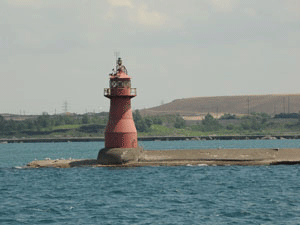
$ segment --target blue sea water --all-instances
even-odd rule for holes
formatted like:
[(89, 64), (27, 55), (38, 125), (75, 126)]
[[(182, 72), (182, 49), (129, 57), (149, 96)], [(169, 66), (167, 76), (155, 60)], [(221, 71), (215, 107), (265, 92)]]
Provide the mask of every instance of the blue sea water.
[[(99, 149), (103, 147), (104, 142), (90, 142), (86, 143), (51, 143), (21, 144), (0, 144), (0, 224), (300, 224), (300, 165), (262, 166), (202, 166), (156, 167), (124, 168), (120, 169), (87, 167), (62, 169), (54, 168), (32, 169), (20, 169), (27, 163), (36, 159), (53, 158), (96, 158)], [(143, 142), (139, 143), (146, 149), (173, 149), (226, 148), (300, 148), (300, 140), (245, 140), (243, 141), (169, 141)]]

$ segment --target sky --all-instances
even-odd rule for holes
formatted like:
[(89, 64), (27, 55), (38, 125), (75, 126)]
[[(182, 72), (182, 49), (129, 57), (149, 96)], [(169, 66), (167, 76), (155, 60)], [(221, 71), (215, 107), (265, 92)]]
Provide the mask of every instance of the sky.
[(103, 96), (103, 89), (109, 86), (109, 74), (115, 65), (115, 52), (118, 52), (132, 79), (132, 87), (137, 87), (137, 97), (132, 99), (132, 109), (147, 108), (170, 102), (176, 99), (206, 96), (248, 95), (265, 94), (293, 94), (300, 93), (300, 0), (253, 0), (249, 1), (235, 0), (153, 0), (149, 1), (141, 0), (0, 0), (0, 113), (26, 114), (63, 113), (66, 101), (68, 112), (79, 113), (109, 111), (109, 100)]

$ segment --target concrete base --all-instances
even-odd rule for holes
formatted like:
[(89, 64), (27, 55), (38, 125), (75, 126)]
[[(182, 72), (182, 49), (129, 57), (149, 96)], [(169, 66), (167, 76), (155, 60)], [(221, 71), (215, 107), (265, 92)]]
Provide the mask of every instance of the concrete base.
[(143, 152), (143, 148), (139, 147), (135, 148), (104, 148), (99, 151), (97, 159), (98, 162), (105, 165), (120, 164), (122, 164), (130, 162), (138, 162)]
[(136, 148), (132, 149), (128, 148), (113, 148), (111, 149), (103, 149), (99, 151), (98, 159), (82, 159), (60, 160), (41, 160), (28, 163), (25, 168), (41, 168), (46, 167), (65, 168), (86, 166), (101, 167), (129, 167), (152, 166), (171, 166), (200, 165), (217, 165), (221, 166), (228, 165), (249, 165), (278, 165), (285, 164), (287, 165), (300, 164), (300, 149), (281, 149), (277, 148), (271, 149), (209, 149), (187, 150), (144, 150), (141, 148)]

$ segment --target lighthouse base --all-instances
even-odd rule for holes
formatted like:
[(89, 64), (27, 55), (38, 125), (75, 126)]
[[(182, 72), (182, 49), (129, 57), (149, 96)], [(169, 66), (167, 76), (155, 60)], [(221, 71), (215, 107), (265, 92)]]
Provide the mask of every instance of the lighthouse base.
[(130, 162), (135, 162), (139, 161), (140, 157), (141, 157), (143, 152), (143, 148), (139, 147), (135, 148), (104, 148), (100, 150), (98, 154), (97, 161), (102, 164), (108, 165), (115, 164), (122, 164)]

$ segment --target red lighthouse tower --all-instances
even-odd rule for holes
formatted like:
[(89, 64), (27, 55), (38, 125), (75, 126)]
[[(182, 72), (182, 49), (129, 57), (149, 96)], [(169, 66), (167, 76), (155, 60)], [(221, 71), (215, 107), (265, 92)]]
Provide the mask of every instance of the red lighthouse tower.
[(123, 64), (122, 66), (122, 61), (120, 57), (117, 60), (116, 70), (110, 75), (110, 88), (104, 88), (104, 96), (110, 99), (110, 108), (109, 119), (108, 123), (106, 127), (105, 136), (105, 148), (101, 150), (98, 155), (98, 159), (104, 163), (121, 163), (132, 160), (136, 160), (138, 154), (142, 149), (138, 148), (137, 137), (137, 131), (133, 119), (131, 107), (131, 98), (136, 97), (136, 89), (131, 87), (131, 78), (127, 75), (127, 70)]

